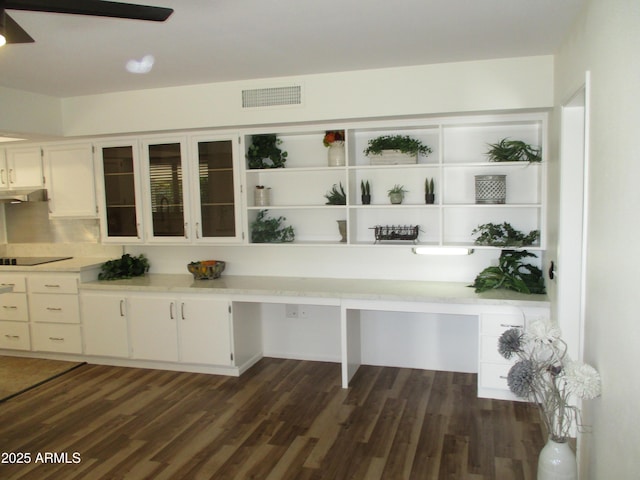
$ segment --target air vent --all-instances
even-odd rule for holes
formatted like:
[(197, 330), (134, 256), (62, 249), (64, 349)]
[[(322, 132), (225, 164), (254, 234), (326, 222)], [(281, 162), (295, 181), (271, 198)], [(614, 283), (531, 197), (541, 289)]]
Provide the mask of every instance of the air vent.
[(302, 103), (301, 86), (288, 86), (286, 87), (279, 87), (244, 90), (242, 92), (242, 108), (248, 108), (263, 107), (289, 105), (299, 105)]

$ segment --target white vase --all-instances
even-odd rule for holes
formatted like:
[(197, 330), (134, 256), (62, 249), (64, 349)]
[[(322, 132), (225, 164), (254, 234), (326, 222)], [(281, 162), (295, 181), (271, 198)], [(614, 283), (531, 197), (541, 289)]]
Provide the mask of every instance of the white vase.
[(537, 480), (577, 480), (577, 467), (576, 456), (568, 442), (556, 442), (550, 438), (539, 454)]
[(329, 145), (328, 150), (328, 166), (345, 166), (345, 148), (344, 141), (335, 141)]

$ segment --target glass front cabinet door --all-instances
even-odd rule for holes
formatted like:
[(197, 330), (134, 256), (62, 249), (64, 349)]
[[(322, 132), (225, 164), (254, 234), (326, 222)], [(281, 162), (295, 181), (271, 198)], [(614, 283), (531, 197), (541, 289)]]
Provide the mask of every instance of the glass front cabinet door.
[(191, 148), (191, 165), (196, 165), (197, 173), (190, 176), (194, 182), (191, 189), (194, 220), (194, 229), (193, 233), (196, 242), (209, 243), (230, 243), (240, 241), (242, 236), (241, 229), (239, 202), (238, 141), (238, 136), (192, 137)]
[(117, 141), (95, 145), (96, 159), (96, 171), (103, 182), (97, 182), (102, 242), (129, 243), (141, 242), (143, 238), (140, 183), (140, 177), (137, 141)]
[(188, 198), (185, 190), (188, 177), (188, 171), (186, 159), (186, 140), (181, 137), (152, 140), (146, 139), (142, 145), (142, 152), (144, 161), (145, 195), (146, 199), (145, 206), (146, 223), (148, 227), (148, 241), (170, 243), (190, 241), (190, 224)]

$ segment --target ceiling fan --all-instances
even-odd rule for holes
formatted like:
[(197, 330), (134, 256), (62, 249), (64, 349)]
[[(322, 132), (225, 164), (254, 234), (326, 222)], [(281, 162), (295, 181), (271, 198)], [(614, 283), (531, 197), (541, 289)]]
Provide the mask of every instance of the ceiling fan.
[(10, 44), (34, 42), (34, 39), (7, 14), (5, 10), (17, 10), (97, 16), (163, 22), (173, 13), (173, 9), (169, 8), (99, 0), (0, 0), (0, 46), (4, 44), (3, 40)]

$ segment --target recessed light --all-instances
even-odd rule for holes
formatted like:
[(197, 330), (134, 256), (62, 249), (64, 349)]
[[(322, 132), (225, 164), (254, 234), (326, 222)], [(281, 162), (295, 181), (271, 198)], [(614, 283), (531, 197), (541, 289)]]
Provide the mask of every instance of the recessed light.
[(138, 74), (145, 74), (151, 71), (155, 60), (152, 55), (145, 55), (141, 60), (137, 60), (133, 59), (129, 60), (126, 64), (126, 70), (131, 73)]

